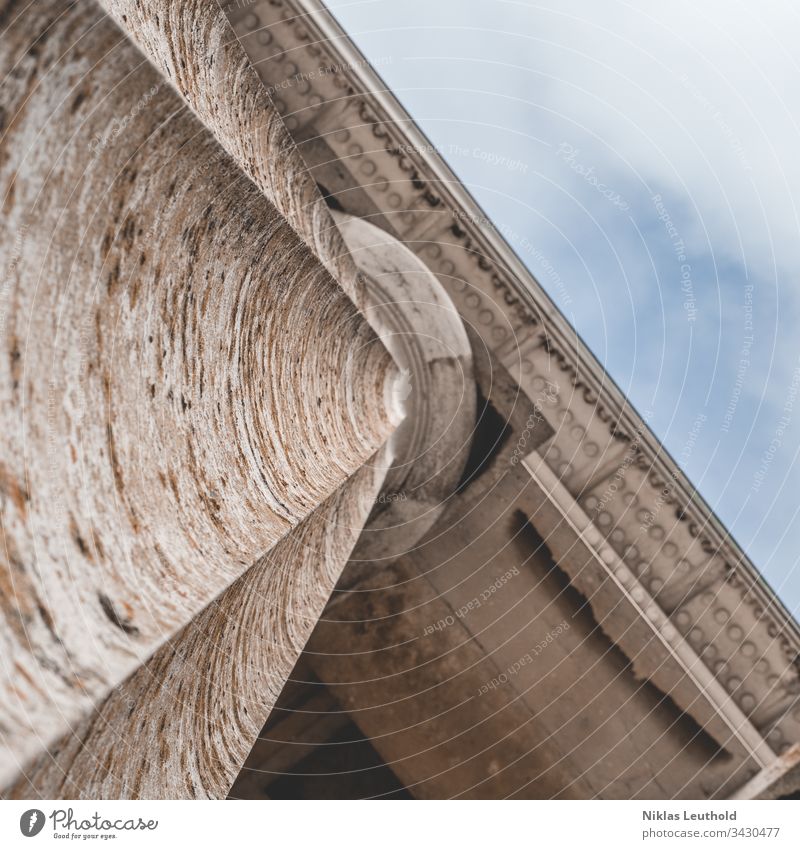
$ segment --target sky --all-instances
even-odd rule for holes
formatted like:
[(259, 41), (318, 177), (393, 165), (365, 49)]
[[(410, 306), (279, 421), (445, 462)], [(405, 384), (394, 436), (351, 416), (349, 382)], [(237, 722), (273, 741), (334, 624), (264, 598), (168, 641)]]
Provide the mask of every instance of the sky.
[(800, 615), (800, 198), (800, 12), (793, 2), (618, 2), (614, 0), (329, 0), (327, 5), (638, 410), (653, 411), (647, 422), (796, 617)]

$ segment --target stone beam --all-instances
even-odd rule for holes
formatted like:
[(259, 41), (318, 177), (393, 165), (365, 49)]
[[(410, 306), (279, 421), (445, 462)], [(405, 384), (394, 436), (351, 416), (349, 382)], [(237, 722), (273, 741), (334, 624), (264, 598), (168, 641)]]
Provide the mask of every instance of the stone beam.
[(734, 800), (775, 799), (781, 796), (800, 791), (800, 744), (795, 744), (788, 750), (754, 776), (745, 784), (729, 797)]

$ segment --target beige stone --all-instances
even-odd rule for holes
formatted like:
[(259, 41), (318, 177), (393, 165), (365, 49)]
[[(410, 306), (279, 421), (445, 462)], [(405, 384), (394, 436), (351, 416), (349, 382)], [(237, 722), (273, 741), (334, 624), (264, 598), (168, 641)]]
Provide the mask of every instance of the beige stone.
[[(228, 153), (250, 121), (279, 126), (267, 100), (227, 93), (242, 122), (218, 124), (200, 110), (192, 111), (96, 4), (10, 3), (2, 51), (4, 131), (0, 153), (0, 185), (4, 201), (0, 240), (4, 275), (0, 369), (3, 439), (0, 471), (2, 522), (0, 621), (0, 783), (8, 780), (64, 733), (336, 490), (386, 439), (395, 425), (385, 405), (386, 384), (395, 378), (391, 358), (346, 294), (355, 284), (326, 252), (328, 241), (300, 238), (303, 227), (322, 230), (302, 164), (286, 152), (291, 143), (276, 129), (259, 138), (259, 174), (243, 172), (241, 148)], [(281, 607), (285, 584), (276, 581), (270, 601)], [(182, 42), (185, 73), (193, 45)], [(232, 85), (239, 78), (217, 69)]]

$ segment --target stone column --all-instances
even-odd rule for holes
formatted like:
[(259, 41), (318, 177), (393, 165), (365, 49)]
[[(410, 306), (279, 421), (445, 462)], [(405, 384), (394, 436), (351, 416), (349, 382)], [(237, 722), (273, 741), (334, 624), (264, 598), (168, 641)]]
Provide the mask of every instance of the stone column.
[[(176, 650), (232, 696), (221, 712), (241, 719), (215, 738), (187, 722), (159, 737), (132, 730), (125, 760), (131, 769), (146, 756), (162, 759), (161, 776), (120, 775), (111, 793), (194, 794), (224, 793), (225, 767), (212, 776), (185, 766), (198, 750), (245, 750), (224, 736), (244, 734), (248, 689), (235, 658), (243, 652), (274, 692), (302, 642), (300, 622), (314, 621), (326, 584), (311, 577), (321, 567), (329, 583), (346, 556), (382, 468), (380, 462), (342, 487), (383, 445), (401, 416), (385, 404), (397, 372), (391, 357), (356, 307), (361, 280), (281, 123), (215, 2), (108, 4), (121, 28), (93, 2), (70, 3), (6, 3), (0, 67), (4, 84), (0, 176), (4, 212), (0, 220), (0, 414), (4, 436), (0, 453), (0, 786), (23, 778), (33, 762), (88, 734), (86, 722), (107, 698), (135, 701), (136, 720), (152, 724), (166, 694), (154, 684), (158, 668), (180, 687), (174, 668)], [(114, 767), (118, 741), (112, 734), (85, 751), (94, 768)], [(211, 685), (187, 678), (193, 709), (207, 703)], [(89, 767), (63, 793), (90, 792)], [(310, 564), (303, 540), (326, 551), (320, 564)], [(174, 783), (178, 763), (189, 785)]]

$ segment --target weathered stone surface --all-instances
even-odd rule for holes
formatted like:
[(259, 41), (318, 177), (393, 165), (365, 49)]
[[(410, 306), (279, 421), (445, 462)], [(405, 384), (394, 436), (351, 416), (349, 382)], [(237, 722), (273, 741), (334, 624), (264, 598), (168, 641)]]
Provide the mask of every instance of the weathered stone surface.
[(254, 742), (318, 618), (365, 521), (383, 481), (386, 463), (380, 456), (361, 470), (162, 648), (146, 664), (116, 690), (93, 715), (78, 725), (24, 774), (8, 794), (18, 798), (224, 798)]
[[(5, 2), (0, 66), (4, 130), (0, 150), (0, 266), (3, 270), (0, 353), (3, 443), (0, 455), (2, 538), (0, 549), (0, 782), (4, 782), (65, 731), (322, 502), (382, 444), (394, 426), (383, 400), (395, 370), (389, 355), (318, 257), (298, 235), (307, 197), (306, 178), (271, 134), (263, 139), (256, 158), (283, 180), (270, 199), (249, 177), (112, 22), (93, 3), (65, 4)], [(287, 603), (285, 583), (275, 582), (268, 595), (278, 608)], [(245, 116), (269, 102), (240, 99), (237, 106)], [(181, 42), (185, 59), (193, 45)]]
[(102, 4), (183, 97), (225, 149), (272, 202), (357, 304), (362, 305), (364, 284), (319, 192), (269, 95), (240, 44), (216, 0), (183, 0), (179, 4), (168, 0), (101, 0)]
[(335, 212), (334, 218), (355, 261), (366, 278), (366, 296), (361, 309), (392, 355), (404, 375), (397, 388), (404, 396), (405, 418), (390, 438), (394, 460), (387, 474), (383, 494), (372, 512), (353, 556), (368, 563), (398, 556), (412, 547), (435, 522), (457, 489), (471, 448), (476, 412), (476, 392), (470, 342), (458, 312), (439, 281), (403, 243), (365, 220)]

